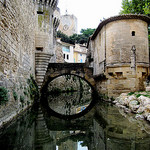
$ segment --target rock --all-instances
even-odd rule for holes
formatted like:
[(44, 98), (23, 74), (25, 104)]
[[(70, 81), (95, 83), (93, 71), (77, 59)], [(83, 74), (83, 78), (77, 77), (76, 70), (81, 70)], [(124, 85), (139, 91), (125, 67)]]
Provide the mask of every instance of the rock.
[(126, 102), (128, 95), (127, 97), (127, 93), (122, 93), (120, 96), (115, 99), (115, 101), (116, 101), (122, 105), (126, 105), (128, 103)]
[(147, 117), (147, 120), (150, 121), (150, 113)]
[(144, 118), (144, 116), (139, 114), (136, 114), (135, 118), (139, 120), (143, 120)]
[(117, 102), (116, 100), (111, 102), (114, 104), (118, 103)]
[(132, 101), (133, 100), (137, 100), (136, 96), (134, 95), (132, 95), (128, 97), (128, 102)]
[(148, 104), (144, 106), (145, 110), (144, 108), (144, 116), (147, 118), (150, 114), (150, 104)]
[(127, 108), (126, 109), (125, 107), (124, 112), (129, 113), (131, 113), (131, 110)]
[(144, 112), (145, 108), (146, 107), (141, 106), (138, 108), (136, 113), (139, 113), (140, 114)]
[(134, 112), (140, 107), (139, 102), (136, 100), (131, 100), (129, 103), (129, 108)]
[(141, 104), (141, 105), (146, 106), (144, 105), (150, 104), (150, 98), (146, 97), (142, 95), (138, 98), (138, 99)]

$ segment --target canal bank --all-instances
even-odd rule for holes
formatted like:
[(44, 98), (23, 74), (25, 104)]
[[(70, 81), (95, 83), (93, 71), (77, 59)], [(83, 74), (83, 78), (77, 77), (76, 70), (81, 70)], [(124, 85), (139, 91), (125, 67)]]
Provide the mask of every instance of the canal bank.
[(144, 119), (148, 121), (150, 121), (150, 92), (143, 91), (141, 92), (137, 92), (123, 93), (118, 97), (113, 102), (116, 106), (122, 109), (126, 114), (130, 114), (131, 113), (135, 114), (134, 117), (135, 119), (139, 120)]
[(39, 98), (39, 94), (38, 87), (32, 75), (29, 76), (31, 77), (26, 80), (24, 78), (24, 82), (23, 84), (19, 82), (18, 84), (13, 84), (13, 88), (10, 88), (0, 87), (0, 128), (4, 126), (6, 124), (10, 124), (8, 123), (15, 119), (23, 113), (28, 109), (35, 103), (37, 102)]

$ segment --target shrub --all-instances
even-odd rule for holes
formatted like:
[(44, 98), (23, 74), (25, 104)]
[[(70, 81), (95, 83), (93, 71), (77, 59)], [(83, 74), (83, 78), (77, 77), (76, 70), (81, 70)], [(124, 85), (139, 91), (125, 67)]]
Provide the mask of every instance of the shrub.
[(13, 96), (16, 102), (17, 99), (18, 101), (18, 96), (15, 90), (13, 90)]
[(3, 104), (5, 104), (8, 100), (8, 90), (4, 87), (0, 87), (0, 105)]
[(128, 92), (128, 96), (130, 96), (134, 94), (134, 92), (130, 92), (129, 94)]
[(29, 86), (28, 91), (32, 100), (38, 100), (39, 98), (39, 94), (38, 87), (32, 75), (30, 75), (30, 79), (27, 80), (27, 82)]
[(20, 102), (23, 103), (24, 103), (25, 98), (23, 98), (25, 97), (21, 95), (20, 98)]

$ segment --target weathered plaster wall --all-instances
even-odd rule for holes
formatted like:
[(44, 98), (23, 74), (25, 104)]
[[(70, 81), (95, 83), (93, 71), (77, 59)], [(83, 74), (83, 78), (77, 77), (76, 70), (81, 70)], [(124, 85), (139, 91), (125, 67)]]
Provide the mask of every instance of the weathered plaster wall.
[(104, 73), (104, 63), (106, 60), (106, 32), (105, 25), (98, 35), (93, 43), (94, 43), (94, 68), (97, 68), (95, 69), (94, 70), (94, 75), (95, 75), (99, 74)]

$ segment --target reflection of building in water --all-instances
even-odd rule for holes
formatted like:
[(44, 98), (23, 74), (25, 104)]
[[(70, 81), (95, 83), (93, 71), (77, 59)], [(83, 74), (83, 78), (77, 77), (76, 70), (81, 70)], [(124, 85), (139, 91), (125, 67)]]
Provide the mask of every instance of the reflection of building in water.
[[(92, 97), (91, 87), (89, 86), (87, 82), (76, 76), (72, 75), (64, 75), (55, 79), (51, 82), (48, 85), (48, 91), (51, 93), (47, 98), (49, 105), (50, 108), (56, 112), (61, 114), (70, 115), (76, 114), (77, 112), (81, 112), (81, 109), (80, 111), (76, 111), (78, 107), (79, 108), (79, 110), (81, 106), (83, 110), (83, 106), (86, 107), (91, 103)], [(53, 93), (58, 93), (54, 95), (56, 96), (53, 96)]]
[[(92, 140), (91, 147), (96, 150), (102, 149), (101, 150), (111, 149), (114, 150), (142, 150), (144, 146), (147, 150), (149, 150), (150, 149), (150, 145), (148, 141), (150, 140), (150, 135), (149, 135), (141, 129), (138, 125), (138, 120), (136, 123), (136, 121), (129, 118), (130, 121), (128, 121), (128, 119), (123, 117), (115, 107), (111, 106), (98, 105), (97, 107), (96, 105), (96, 113), (95, 118), (93, 122), (93, 129), (94, 137), (93, 135)], [(140, 124), (142, 123), (141, 121)]]
[[(71, 115), (81, 112), (81, 109), (80, 110), (80, 111), (77, 111), (77, 108), (81, 108), (83, 109), (83, 106), (86, 107), (90, 104), (92, 99), (91, 94), (91, 93), (84, 95), (81, 94), (81, 92), (75, 92), (71, 93), (62, 93), (57, 96), (53, 97), (55, 96), (49, 95), (48, 99), (49, 107), (53, 110), (58, 113), (67, 115)], [(80, 96), (82, 95), (83, 97)]]
[(44, 118), (43, 115), (41, 108), (39, 108), (38, 113), (37, 119), (36, 120), (35, 135), (35, 149), (48, 150), (56, 150), (56, 145), (54, 140), (52, 139), (54, 139), (54, 135), (50, 136), (49, 130), (48, 129)]
[(66, 140), (64, 144), (64, 142), (59, 146), (58, 150), (77, 150), (77, 142), (73, 142), (72, 140), (67, 140), (67, 142)]
[(89, 105), (90, 104), (82, 106), (81, 106), (77, 108), (76, 109), (76, 113), (79, 113), (86, 109)]

